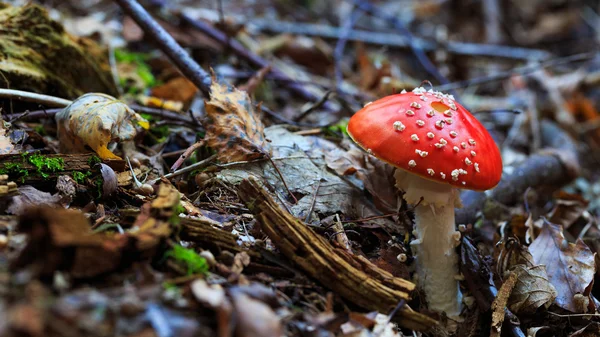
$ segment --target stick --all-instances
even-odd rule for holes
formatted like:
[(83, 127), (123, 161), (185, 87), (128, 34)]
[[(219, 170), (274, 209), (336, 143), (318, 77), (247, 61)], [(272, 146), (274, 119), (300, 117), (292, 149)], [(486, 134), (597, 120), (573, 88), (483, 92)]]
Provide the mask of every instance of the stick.
[(210, 95), (210, 87), (212, 80), (210, 74), (200, 67), (178, 43), (174, 40), (172, 36), (163, 29), (136, 0), (115, 0), (127, 15), (131, 16), (132, 18), (150, 38), (154, 40), (157, 45), (169, 58), (177, 67), (203, 94), (207, 99)]
[(19, 90), (7, 89), (0, 88), (0, 98), (14, 99), (22, 101), (36, 103), (52, 107), (64, 107), (70, 104), (73, 101), (57, 97)]
[[(446, 45), (448, 52), (458, 55), (479, 56), (520, 60), (546, 60), (553, 56), (551, 53), (541, 50), (507, 46), (461, 42), (453, 41), (447, 41)], [(295, 34), (311, 36), (315, 36), (328, 39), (340, 39), (342, 36), (342, 29), (324, 24), (312, 24), (270, 20), (254, 19), (248, 25), (250, 29), (260, 32), (283, 33)], [(402, 48), (406, 48), (410, 45), (406, 37), (394, 33), (376, 32), (354, 29), (348, 38), (351, 41), (360, 41), (368, 44), (381, 45)], [(415, 37), (415, 42), (419, 44), (424, 51), (432, 51), (438, 48), (437, 43), (420, 38)]]

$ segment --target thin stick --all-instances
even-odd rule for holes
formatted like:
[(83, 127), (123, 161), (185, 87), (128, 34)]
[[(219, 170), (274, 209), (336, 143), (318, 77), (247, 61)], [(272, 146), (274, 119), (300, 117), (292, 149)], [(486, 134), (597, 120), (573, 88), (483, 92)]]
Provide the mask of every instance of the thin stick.
[(277, 166), (274, 162), (272, 158), (269, 154), (265, 154), (267, 158), (271, 163), (278, 175), (288, 193), (293, 199), (294, 200), (294, 204), (298, 204), (298, 200), (290, 190), (281, 172)]
[(64, 107), (72, 103), (72, 101), (67, 99), (41, 94), (18, 90), (0, 88), (0, 98), (14, 99), (22, 101), (36, 103), (52, 107)]
[(170, 170), (171, 172), (175, 172), (185, 161), (185, 160), (191, 156), (194, 152), (205, 144), (204, 139), (193, 144), (185, 150), (177, 160), (172, 166)]
[(148, 13), (136, 0), (115, 0), (127, 15), (131, 16), (136, 23), (141, 27), (145, 34), (152, 38), (157, 45), (169, 58), (177, 67), (203, 94), (207, 99), (210, 95), (210, 87), (212, 80), (210, 74), (200, 67), (179, 44), (175, 41), (171, 35), (164, 30)]
[(343, 80), (343, 73), (341, 67), (342, 60), (345, 47), (348, 40), (348, 36), (351, 34), (353, 27), (358, 20), (361, 16), (361, 13), (354, 8), (353, 7), (350, 17), (345, 21), (341, 27), (341, 34), (340, 38), (337, 42), (334, 52), (334, 61), (335, 77), (336, 87), (338, 91), (341, 89)]
[[(552, 54), (543, 50), (499, 45), (483, 44), (453, 41), (447, 41), (445, 45), (449, 53), (457, 55), (465, 55), (469, 56), (501, 58), (519, 60), (545, 60), (551, 58)], [(271, 20), (255, 19), (249, 25), (254, 31), (275, 33), (279, 34), (284, 33), (320, 37), (326, 39), (339, 39), (343, 36), (341, 28), (322, 24), (314, 24)], [(353, 29), (347, 40), (358, 41), (373, 45), (380, 45), (401, 48), (409, 47), (409, 42), (405, 37), (396, 33), (376, 32), (359, 29)], [(426, 51), (432, 51), (438, 49), (438, 44), (433, 41), (415, 37), (415, 41)]]
[(191, 171), (205, 167), (209, 165), (211, 161), (217, 158), (217, 154), (215, 154), (203, 160), (183, 168), (177, 171), (170, 173), (148, 182), (148, 184), (153, 185), (155, 184), (163, 178), (165, 179), (169, 179)]

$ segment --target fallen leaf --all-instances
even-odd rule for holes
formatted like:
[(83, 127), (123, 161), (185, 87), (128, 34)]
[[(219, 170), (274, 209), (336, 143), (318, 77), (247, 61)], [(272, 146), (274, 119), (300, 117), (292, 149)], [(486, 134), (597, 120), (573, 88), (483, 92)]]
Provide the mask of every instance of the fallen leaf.
[(205, 103), (207, 117), (205, 141), (209, 147), (218, 151), (219, 160), (225, 162), (246, 161), (265, 157), (270, 151), (264, 136), (264, 127), (257, 114), (247, 93), (234, 88), (230, 88), (225, 85), (218, 83), (215, 79), (211, 86), (211, 99)]
[(579, 195), (560, 192), (558, 198), (554, 207), (548, 215), (548, 221), (555, 224), (563, 226), (564, 229), (568, 229), (574, 222), (578, 220), (587, 209), (589, 202)]
[(57, 136), (60, 142), (60, 151), (66, 153), (78, 153), (87, 152), (86, 145), (97, 153), (101, 159), (122, 159), (110, 151), (107, 147), (110, 142), (132, 140), (137, 133), (136, 124), (146, 129), (150, 126), (148, 122), (124, 103), (108, 95), (97, 93), (88, 93), (78, 98), (56, 115), (56, 120), (58, 129)]
[(569, 336), (571, 337), (595, 337), (600, 336), (600, 324), (596, 322), (592, 322), (583, 328), (574, 332), (574, 333)]
[(14, 145), (11, 141), (11, 140), (6, 134), (6, 130), (4, 127), (4, 122), (0, 117), (0, 154), (5, 154), (14, 153)]
[(591, 289), (589, 286), (593, 280), (595, 272), (595, 254), (590, 249), (582, 240), (578, 239), (575, 244), (567, 242), (562, 233), (562, 227), (545, 221), (543, 225), (540, 233), (528, 248), (534, 259), (535, 264), (547, 265), (548, 278), (557, 291), (556, 304), (562, 308), (574, 312), (582, 312), (575, 302), (575, 296), (578, 294), (588, 296)]
[(237, 325), (235, 331), (235, 336), (240, 337), (277, 337), (282, 336), (283, 330), (281, 322), (279, 318), (268, 305), (260, 301), (256, 300), (241, 292), (232, 291), (231, 294), (237, 319)]
[(217, 284), (209, 284), (203, 279), (197, 279), (193, 281), (190, 287), (193, 294), (196, 299), (203, 304), (213, 309), (216, 309), (222, 306), (225, 301), (228, 301), (226, 297), (225, 292), (221, 285)]
[(508, 303), (510, 310), (516, 314), (533, 314), (540, 307), (548, 308), (554, 301), (557, 295), (556, 290), (549, 280), (546, 270), (546, 266), (542, 265), (538, 265), (530, 267), (523, 265), (518, 265), (510, 271), (517, 276), (515, 285)]
[(57, 194), (53, 195), (49, 193), (38, 190), (30, 185), (18, 187), (18, 194), (12, 198), (12, 202), (6, 212), (10, 214), (20, 215), (25, 213), (30, 206), (36, 206), (45, 205), (58, 206), (61, 200), (61, 196)]
[(190, 81), (184, 77), (180, 76), (169, 80), (164, 84), (152, 88), (151, 95), (164, 100), (182, 102), (186, 107), (190, 103), (195, 96), (198, 90), (194, 84)]

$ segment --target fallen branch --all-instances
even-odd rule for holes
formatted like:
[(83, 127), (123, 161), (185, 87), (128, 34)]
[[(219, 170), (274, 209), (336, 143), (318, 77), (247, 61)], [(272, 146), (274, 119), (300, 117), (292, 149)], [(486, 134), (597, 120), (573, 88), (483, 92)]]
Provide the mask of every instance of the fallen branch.
[(142, 29), (147, 36), (152, 39), (186, 77), (203, 93), (207, 99), (210, 95), (210, 85), (212, 81), (210, 74), (200, 67), (180, 45), (175, 41), (171, 35), (164, 30), (136, 0), (115, 0), (127, 15), (129, 15)]
[[(334, 248), (323, 238), (315, 233), (305, 224), (280, 208), (255, 179), (251, 178), (242, 182), (238, 193), (254, 214), (262, 229), (269, 237), (282, 254), (299, 266), (309, 275), (323, 284), (350, 302), (369, 310), (376, 310), (380, 312), (389, 312), (396, 307), (399, 301), (410, 299), (410, 294), (415, 288), (415, 284), (400, 278), (394, 277), (389, 273), (380, 269), (363, 257), (352, 255), (340, 248)], [(398, 313), (397, 320), (400, 325), (415, 330), (425, 331), (437, 325), (436, 321), (405, 306)]]
[(488, 193), (466, 190), (461, 193), (461, 199), (464, 207), (456, 211), (456, 223), (473, 223), (478, 219), (480, 210), (484, 209), (486, 202), (491, 201), (509, 205), (515, 203), (524, 193), (529, 188), (535, 188), (543, 186), (560, 187), (577, 177), (579, 169), (579, 163), (576, 155), (577, 147), (573, 140), (551, 121), (541, 120), (541, 129), (542, 145), (548, 148), (531, 155), (524, 161), (512, 168), (511, 173), (505, 173), (497, 187)]
[(72, 101), (70, 100), (52, 96), (23, 91), (17, 90), (0, 88), (0, 98), (14, 99), (27, 102), (31, 102), (40, 104), (51, 107), (64, 107), (70, 104)]
[[(552, 54), (542, 50), (496, 45), (471, 43), (452, 41), (447, 41), (446, 47), (449, 52), (458, 55), (480, 56), (522, 60), (545, 60), (550, 58)], [(250, 29), (261, 32), (284, 33), (314, 36), (330, 39), (340, 39), (343, 35), (343, 29), (337, 27), (321, 24), (312, 24), (280, 21), (255, 19), (248, 24)], [(406, 48), (410, 46), (409, 42), (407, 38), (396, 33), (373, 32), (359, 29), (353, 29), (351, 34), (347, 37), (349, 41), (358, 41), (370, 44), (388, 46), (402, 48)], [(437, 44), (431, 41), (419, 38), (414, 38), (424, 51), (432, 51), (438, 48)]]

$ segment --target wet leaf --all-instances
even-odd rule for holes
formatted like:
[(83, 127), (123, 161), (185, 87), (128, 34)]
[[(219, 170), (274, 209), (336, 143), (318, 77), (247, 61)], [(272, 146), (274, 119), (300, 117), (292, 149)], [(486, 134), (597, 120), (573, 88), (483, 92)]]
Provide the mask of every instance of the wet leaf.
[(137, 134), (136, 125), (148, 129), (149, 123), (124, 103), (108, 95), (97, 93), (89, 93), (80, 97), (57, 114), (56, 118), (61, 151), (65, 153), (78, 153), (87, 152), (86, 146), (96, 152), (101, 159), (122, 159), (110, 151), (107, 147), (111, 142), (131, 140)]
[(510, 310), (517, 314), (524, 313), (531, 314), (535, 312), (539, 307), (543, 306), (547, 308), (552, 304), (557, 295), (556, 289), (549, 281), (545, 266), (539, 265), (530, 267), (523, 265), (517, 265), (512, 271), (517, 277), (516, 282), (508, 303)]
[(582, 240), (578, 239), (575, 244), (567, 242), (563, 235), (561, 226), (545, 222), (539, 235), (528, 248), (531, 253), (536, 264), (546, 265), (548, 277), (552, 285), (556, 288), (557, 292), (556, 304), (562, 308), (574, 312), (582, 312), (575, 300), (577, 294), (589, 296), (589, 286), (593, 280), (595, 272), (595, 254), (590, 249)]
[(214, 80), (211, 89), (211, 99), (205, 103), (207, 116), (206, 131), (206, 139), (207, 145), (218, 152), (219, 160), (226, 162), (245, 161), (264, 157), (270, 151), (264, 136), (264, 127), (257, 114), (247, 93), (218, 83)]

